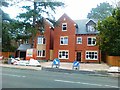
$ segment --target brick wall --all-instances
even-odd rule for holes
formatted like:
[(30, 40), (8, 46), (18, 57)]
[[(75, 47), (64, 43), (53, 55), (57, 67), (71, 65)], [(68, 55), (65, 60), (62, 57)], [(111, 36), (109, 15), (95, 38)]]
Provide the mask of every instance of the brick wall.
[[(100, 54), (101, 54), (99, 50), (99, 47), (97, 46), (88, 46), (87, 43), (87, 37), (96, 37), (96, 35), (94, 34), (87, 34), (85, 35), (76, 35), (76, 40), (75, 44), (76, 42), (75, 49), (77, 51), (81, 51), (82, 55), (81, 58), (83, 59), (80, 61), (85, 62), (100, 62)], [(86, 60), (85, 56), (87, 55), (85, 55), (86, 51), (97, 51), (98, 53), (98, 60)], [(77, 44), (77, 37), (82, 37), (82, 44)]]
[[(45, 31), (44, 34), (41, 34), (40, 31), (37, 31), (37, 33), (35, 39), (34, 39), (34, 48), (38, 49), (39, 46), (38, 47), (37, 40), (39, 35), (40, 36), (43, 35), (45, 37), (46, 40), (46, 44), (42, 46), (45, 48), (46, 51), (46, 56), (41, 58), (41, 57), (37, 57), (38, 60), (49, 60), (50, 59), (50, 31), (52, 30), (50, 29), (50, 24), (47, 21), (45, 21)], [(38, 27), (38, 26), (37, 27)], [(44, 46), (45, 46), (45, 47)]]
[[(74, 61), (75, 57), (75, 33), (76, 29), (74, 25), (75, 24), (73, 20), (69, 18), (65, 13), (58, 21), (59, 25), (60, 26), (55, 27), (54, 32), (55, 33), (54, 36), (54, 58), (58, 58), (58, 54), (59, 50), (69, 50), (69, 59), (61, 59), (61, 61), (70, 62)], [(68, 45), (60, 45), (60, 36), (68, 36)], [(62, 23), (67, 23), (67, 31), (62, 31)]]

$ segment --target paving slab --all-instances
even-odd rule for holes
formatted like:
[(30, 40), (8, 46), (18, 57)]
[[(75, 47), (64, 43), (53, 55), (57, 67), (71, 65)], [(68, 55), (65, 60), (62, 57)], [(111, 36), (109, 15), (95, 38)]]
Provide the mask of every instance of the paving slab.
[(55, 71), (59, 72), (72, 73), (78, 73), (87, 74), (96, 75), (105, 76), (103, 75), (107, 76), (110, 75), (115, 77), (119, 77), (120, 75), (119, 73), (112, 73), (108, 74), (108, 71), (110, 67), (106, 64), (104, 63), (99, 64), (93, 63), (81, 63), (80, 66), (79, 70), (74, 70), (72, 69), (73, 63), (63, 62), (60, 63), (60, 67), (58, 68), (52, 68), (52, 62), (40, 62), (41, 67), (40, 65), (40, 67), (30, 66), (22, 66), (18, 65), (6, 64), (0, 64), (0, 67), (4, 67), (15, 68), (23, 69), (38, 70), (44, 70), (51, 71), (55, 72), (53, 71), (57, 72)]
[[(80, 70), (93, 71), (97, 71), (95, 70), (100, 71), (106, 71), (110, 68), (109, 67), (108, 65), (104, 63), (100, 64), (96, 63), (98, 64), (92, 63), (80, 63)], [(73, 63), (63, 62), (61, 62), (60, 65), (60, 67), (58, 68), (63, 69), (68, 69), (72, 70)], [(42, 68), (43, 67), (48, 67), (46, 68), (50, 67), (48, 68), (52, 67), (52, 62), (43, 62), (45, 63), (41, 63)]]

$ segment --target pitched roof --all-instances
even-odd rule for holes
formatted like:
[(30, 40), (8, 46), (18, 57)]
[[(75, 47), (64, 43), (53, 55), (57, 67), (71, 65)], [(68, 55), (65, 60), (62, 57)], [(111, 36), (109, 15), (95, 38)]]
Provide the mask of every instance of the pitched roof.
[(71, 22), (75, 23), (74, 20), (73, 20), (65, 13), (57, 20), (58, 22), (65, 19), (69, 19)]
[(97, 23), (98, 21), (99, 20), (91, 19), (85, 19), (77, 20), (73, 20), (65, 13), (57, 20), (59, 21), (63, 20), (67, 18), (68, 19), (72, 22), (77, 25), (78, 28), (76, 28), (76, 34), (98, 34), (100, 32), (97, 30), (94, 31), (96, 32), (88, 32), (86, 28), (86, 24), (87, 24), (91, 21), (93, 21), (93, 23)]
[(23, 51), (27, 51), (26, 50), (31, 48), (31, 44), (21, 44), (18, 48), (17, 50)]
[(83, 19), (81, 20), (74, 20), (74, 21), (77, 25), (78, 28), (76, 30), (76, 34), (98, 34), (100, 32), (96, 30), (95, 32), (87, 32), (86, 28), (86, 24), (91, 20), (96, 23), (98, 22), (96, 20), (88, 19)]

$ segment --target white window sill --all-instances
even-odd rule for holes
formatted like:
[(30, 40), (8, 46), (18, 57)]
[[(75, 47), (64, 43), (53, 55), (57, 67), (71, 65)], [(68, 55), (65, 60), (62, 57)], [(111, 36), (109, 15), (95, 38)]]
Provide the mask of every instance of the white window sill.
[(83, 44), (81, 43), (76, 43), (79, 44)]
[(38, 56), (36, 57), (40, 57), (43, 58), (47, 56)]
[(97, 46), (95, 45), (86, 45), (89, 46)]
[(63, 32), (68, 30), (62, 30)]
[(68, 60), (68, 58), (60, 58), (58, 59), (63, 59)]
[(37, 44), (40, 45), (47, 45), (45, 44)]
[(88, 60), (99, 60), (97, 59), (85, 59)]
[(59, 44), (62, 45), (69, 45), (67, 44)]

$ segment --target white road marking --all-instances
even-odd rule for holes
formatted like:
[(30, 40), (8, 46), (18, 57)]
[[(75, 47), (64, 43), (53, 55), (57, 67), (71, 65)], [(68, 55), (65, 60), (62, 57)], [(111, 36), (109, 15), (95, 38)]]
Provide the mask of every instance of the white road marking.
[(53, 80), (59, 82), (72, 83), (82, 84), (95, 86), (103, 86), (115, 88), (120, 88), (120, 87), (116, 86), (107, 85), (95, 84), (89, 83), (79, 82), (71, 81), (59, 80)]
[(15, 77), (21, 77), (25, 78), (26, 76), (17, 75), (9, 74), (1, 74), (3, 75)]
[(104, 86), (115, 88), (120, 88), (120, 87), (117, 86), (105, 85)]

